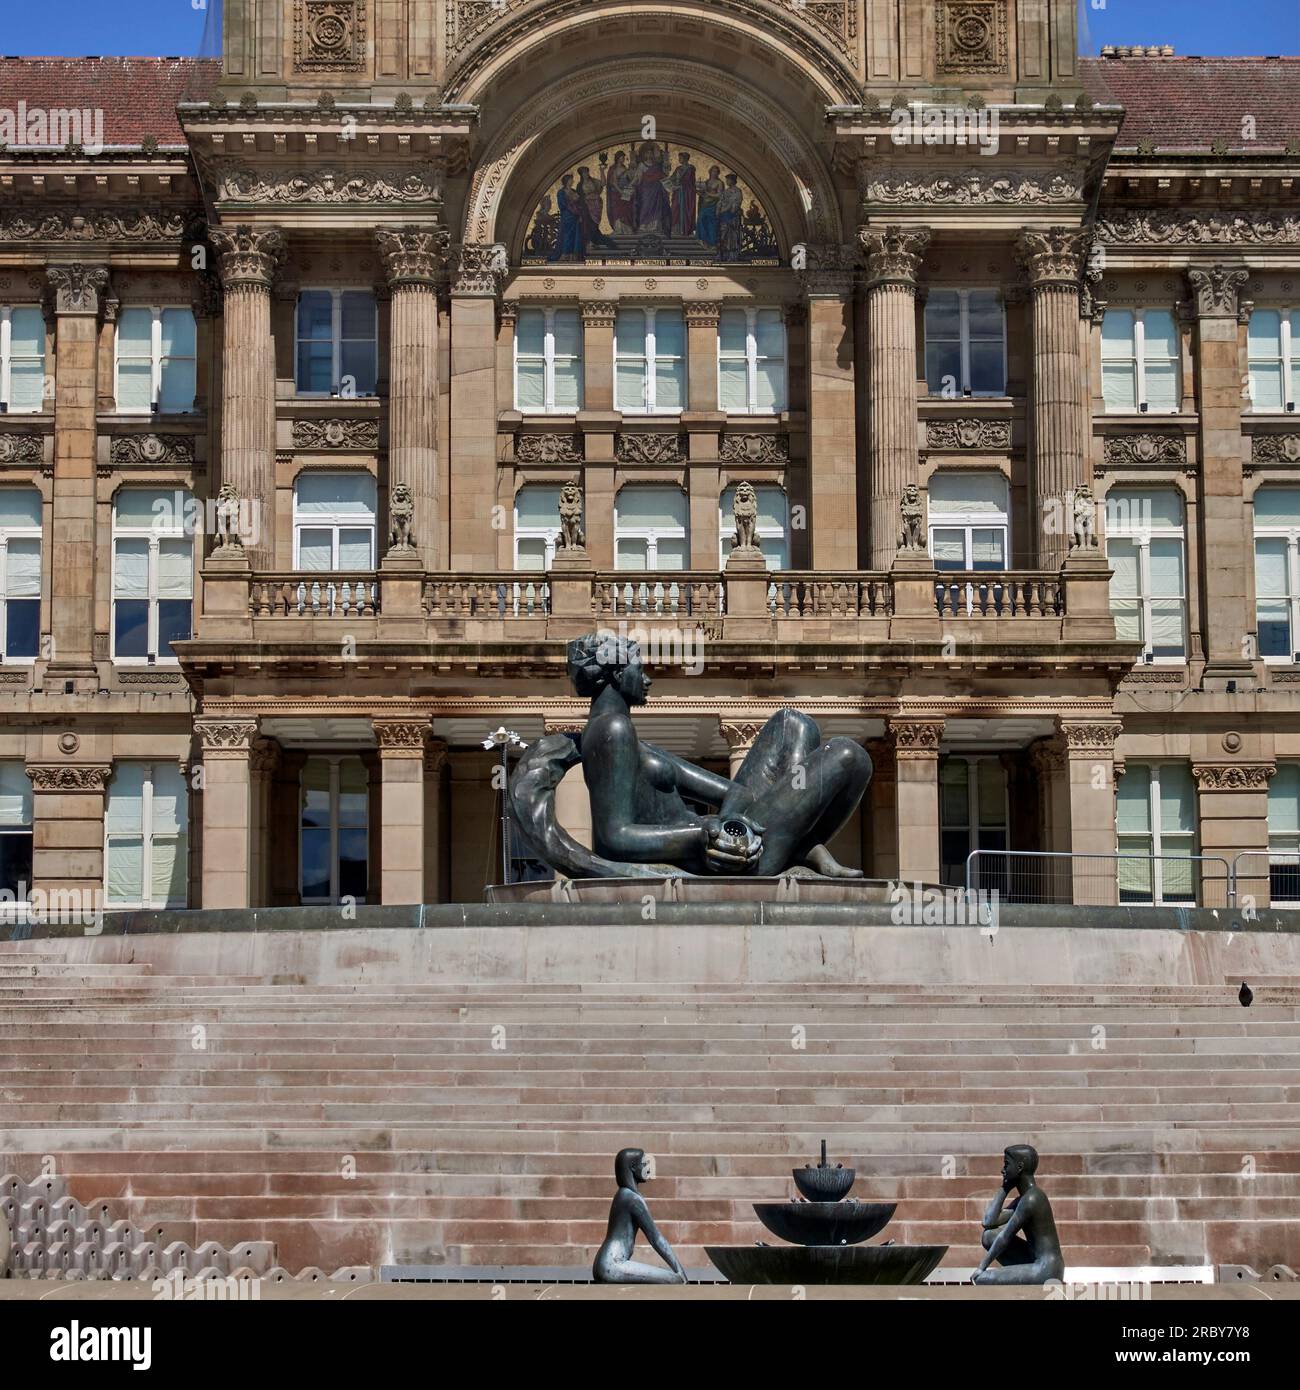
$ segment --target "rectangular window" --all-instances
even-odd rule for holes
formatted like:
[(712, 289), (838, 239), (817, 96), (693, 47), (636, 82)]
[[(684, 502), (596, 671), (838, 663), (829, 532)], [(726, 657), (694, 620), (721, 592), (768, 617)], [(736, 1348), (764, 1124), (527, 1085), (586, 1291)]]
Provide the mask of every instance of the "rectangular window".
[(1276, 411), (1296, 412), (1300, 407), (1300, 309), (1256, 309), (1250, 316), (1248, 330), (1249, 393), (1252, 409), (1259, 412)]
[(524, 413), (574, 413), (582, 408), (583, 392), (582, 352), (582, 322), (577, 308), (526, 308), (519, 311), (515, 335), (515, 408)]
[(1300, 659), (1300, 650), (1295, 646), (1300, 628), (1300, 497), (1300, 488), (1260, 487), (1253, 499), (1254, 523), (1256, 612), (1259, 655), (1268, 661), (1291, 663)]
[(627, 413), (677, 413), (684, 408), (686, 401), (685, 327), (682, 310), (674, 308), (621, 309), (615, 318), (615, 408)]
[(731, 414), (777, 413), (786, 409), (786, 338), (782, 310), (769, 308), (728, 308), (720, 316), (718, 340), (718, 393), (721, 410)]
[(1128, 412), (1177, 413), (1180, 399), (1179, 335), (1172, 311), (1142, 308), (1107, 310), (1102, 325), (1102, 380), (1105, 409), (1109, 412)]
[(675, 487), (629, 486), (620, 490), (615, 501), (615, 565), (618, 570), (686, 570), (689, 566), (688, 518), (686, 494)]
[(0, 310), (0, 406), (13, 413), (41, 412), (44, 400), (45, 358), (45, 324), (42, 309), (34, 306), (2, 306)]
[(967, 289), (932, 289), (927, 296), (925, 308), (925, 345), (927, 386), (930, 394), (950, 398), (958, 396), (999, 396), (1006, 393), (1005, 315), (1001, 295), (997, 290)]
[(195, 318), (191, 308), (169, 307), (130, 307), (120, 311), (116, 336), (116, 399), (118, 412), (129, 413), (182, 413), (192, 411), (195, 403), (197, 350)]
[(375, 295), (367, 290), (312, 289), (300, 292), (297, 309), (296, 387), (299, 394), (352, 398), (374, 395), (378, 373), (378, 316)]
[(1112, 491), (1106, 498), (1106, 551), (1112, 568), (1111, 605), (1118, 640), (1142, 642), (1144, 660), (1184, 661), (1186, 653), (1186, 602), (1183, 509), (1182, 498), (1171, 489)]
[[(1007, 772), (997, 757), (946, 756), (940, 769), (940, 810), (941, 882), (965, 886), (967, 857), (975, 850), (1004, 851), (1009, 848)], [(975, 861), (976, 873), (972, 883), (976, 888), (1006, 890), (1006, 860), (993, 854)]]
[(4, 903), (13, 904), (28, 901), (32, 879), (33, 826), (32, 821), (32, 784), (26, 773), (24, 762), (18, 760), (0, 761), (0, 889)]
[(347, 897), (364, 904), (368, 888), (368, 826), (369, 788), (367, 770), (359, 757), (309, 757), (302, 771), (300, 829), (300, 890), (302, 903), (336, 903)]
[(376, 524), (376, 485), (373, 476), (365, 472), (333, 473), (306, 471), (299, 475), (294, 493), (294, 523), (295, 569), (316, 572), (364, 572), (374, 568)]
[(40, 634), (42, 516), (42, 502), (39, 492), (30, 488), (0, 488), (0, 660), (7, 662), (30, 662), (38, 655)]
[(130, 488), (121, 490), (115, 499), (113, 529), (113, 609), (112, 656), (115, 661), (150, 663), (176, 660), (170, 643), (191, 638), (193, 613), (193, 539), (186, 529), (191, 500), (188, 492)]
[(105, 875), (107, 900), (111, 907), (163, 908), (187, 906), (187, 821), (188, 787), (177, 765), (169, 763), (118, 762), (108, 786), (105, 805)]
[(1179, 763), (1129, 763), (1117, 786), (1118, 875), (1119, 896), (1122, 903), (1194, 903), (1196, 899), (1196, 831), (1195, 790), (1189, 766)]
[[(1300, 906), (1300, 763), (1280, 763), (1268, 786), (1269, 881), (1271, 906)], [(1249, 867), (1252, 861), (1248, 858), (1241, 861), (1243, 877), (1257, 878), (1261, 874)]]
[(515, 570), (540, 572), (551, 569), (560, 528), (559, 514), (560, 486), (529, 485), (519, 489), (515, 499), (514, 532), (515, 542)]
[(936, 570), (997, 571), (1006, 570), (1009, 541), (1008, 484), (1002, 474), (993, 474), (941, 471), (932, 475), (928, 485), (928, 509), (931, 554)]

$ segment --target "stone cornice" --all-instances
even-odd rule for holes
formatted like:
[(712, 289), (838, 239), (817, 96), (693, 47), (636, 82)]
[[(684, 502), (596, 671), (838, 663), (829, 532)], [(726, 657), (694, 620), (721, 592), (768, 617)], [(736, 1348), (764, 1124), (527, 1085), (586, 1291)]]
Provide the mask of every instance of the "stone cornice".
[(46, 267), (46, 276), (54, 295), (56, 314), (97, 315), (100, 309), (100, 295), (108, 284), (109, 274), (107, 266), (76, 263), (50, 265)]
[(271, 290), (277, 268), (284, 260), (287, 248), (283, 233), (277, 228), (254, 228), (243, 223), (229, 228), (211, 228), (209, 236), (218, 254), (219, 275), (226, 292), (239, 288)]
[(864, 214), (882, 207), (915, 207), (935, 210), (980, 207), (1069, 207), (1082, 203), (1086, 170), (1079, 168), (997, 169), (972, 170), (964, 168), (923, 171), (895, 169), (869, 173), (862, 190), (861, 203)]
[(1192, 770), (1198, 791), (1262, 791), (1267, 790), (1269, 780), (1277, 770), (1275, 764), (1194, 764)]
[(860, 228), (858, 239), (866, 270), (866, 282), (869, 288), (879, 284), (894, 284), (915, 292), (921, 264), (930, 242), (931, 233), (928, 229), (889, 226)]
[(406, 226), (392, 229), (380, 228), (376, 233), (376, 241), (383, 263), (389, 287), (393, 289), (410, 286), (435, 288), (445, 274), (450, 233), (443, 227)]
[(31, 779), (34, 792), (103, 792), (112, 774), (112, 764), (29, 764), (26, 768), (27, 776)]

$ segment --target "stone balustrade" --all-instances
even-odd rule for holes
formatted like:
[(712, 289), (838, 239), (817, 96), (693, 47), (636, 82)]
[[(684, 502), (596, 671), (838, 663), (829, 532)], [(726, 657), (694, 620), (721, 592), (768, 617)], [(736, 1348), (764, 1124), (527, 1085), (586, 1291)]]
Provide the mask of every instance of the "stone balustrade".
[(1065, 588), (1058, 572), (972, 572), (942, 572), (935, 585), (936, 608), (941, 616), (997, 618), (1051, 618), (1065, 615)]
[(375, 572), (315, 574), (287, 572), (271, 574), (261, 573), (252, 578), (249, 587), (249, 613), (255, 618), (280, 617), (374, 617), (380, 612), (380, 581)]

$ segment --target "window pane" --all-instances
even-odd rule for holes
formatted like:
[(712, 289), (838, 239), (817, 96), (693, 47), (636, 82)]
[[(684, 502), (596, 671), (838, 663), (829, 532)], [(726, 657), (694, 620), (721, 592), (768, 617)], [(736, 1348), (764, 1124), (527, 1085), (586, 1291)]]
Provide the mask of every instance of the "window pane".
[(1300, 489), (1279, 487), (1263, 487), (1253, 495), (1256, 526), (1300, 526)]
[(1000, 344), (1002, 340), (1004, 323), (1001, 297), (998, 291), (974, 290), (968, 296), (968, 316), (969, 332), (972, 339), (994, 339)]
[(1125, 600), (1137, 597), (1139, 590), (1139, 551), (1135, 542), (1111, 538), (1107, 547), (1107, 556), (1113, 572), (1110, 587), (1111, 598)]
[(1162, 657), (1179, 657), (1184, 655), (1184, 609), (1182, 600), (1154, 599), (1152, 603), (1152, 630), (1150, 638), (1150, 645), (1154, 655)]
[(124, 904), (138, 903), (142, 901), (143, 887), (143, 840), (138, 836), (110, 837), (107, 843), (107, 857), (106, 878), (108, 898), (111, 903)]
[(167, 361), (163, 363), (161, 375), (160, 401), (163, 412), (182, 412), (191, 410), (194, 406), (196, 387), (196, 363), (193, 359)]
[(617, 353), (621, 356), (628, 355), (644, 357), (645, 349), (646, 319), (644, 311), (638, 310), (621, 310), (617, 313), (615, 333)]
[(964, 760), (953, 759), (944, 762), (941, 773), (941, 822), (946, 827), (959, 827), (967, 825), (969, 816), (968, 765)]
[(1257, 358), (1266, 361), (1281, 358), (1281, 311), (1270, 309), (1256, 309), (1250, 315), (1248, 327), (1248, 351), (1252, 366)]
[(684, 358), (666, 362), (660, 358), (657, 363), (656, 394), (655, 403), (656, 409), (679, 409), (685, 406), (685, 392), (686, 364)]
[(162, 353), (164, 357), (192, 357), (196, 355), (196, 329), (193, 311), (187, 308), (171, 308), (162, 310), (161, 321), (161, 331)]
[(341, 831), (339, 835), (339, 892), (341, 897), (350, 897), (360, 900), (365, 898), (368, 886), (367, 864), (368, 844), (365, 829)]
[(931, 515), (1005, 514), (1007, 509), (1007, 481), (1001, 474), (954, 472), (937, 472), (931, 476), (928, 486), (929, 509)]
[(755, 330), (757, 354), (761, 357), (779, 358), (785, 356), (785, 332), (782, 311), (774, 309), (762, 309), (757, 312)]
[(299, 531), (299, 550), (298, 569), (303, 571), (318, 572), (328, 571), (333, 568), (332, 530), (319, 528), (304, 528)]
[(1190, 833), (1195, 831), (1195, 794), (1190, 768), (1181, 764), (1165, 764), (1160, 767), (1160, 808), (1162, 837), (1174, 832)]
[(516, 527), (539, 527), (558, 530), (559, 521), (558, 514), (560, 487), (528, 485), (520, 489), (515, 499)]
[(330, 821), (329, 788), (330, 784), (329, 765), (323, 758), (311, 758), (304, 764), (302, 775), (302, 823), (304, 827), (329, 827)]
[(515, 569), (521, 571), (538, 572), (546, 570), (546, 541), (540, 537), (532, 538), (519, 538), (516, 543), (516, 560)]
[(743, 359), (747, 352), (747, 316), (744, 310), (729, 309), (722, 312), (719, 323), (719, 353), (724, 357), (738, 357)]
[(1120, 834), (1149, 834), (1151, 829), (1150, 818), (1150, 767), (1143, 764), (1129, 763), (1123, 776), (1117, 779), (1117, 826)]
[(164, 538), (159, 541), (158, 574), (158, 595), (163, 598), (190, 598), (193, 590), (192, 540), (188, 537), (176, 538)]
[(120, 598), (134, 598), (148, 596), (148, 566), (149, 542), (145, 539), (118, 538), (115, 543), (114, 594)]
[(972, 554), (973, 568), (977, 570), (999, 570), (1005, 568), (1004, 532), (1000, 529), (988, 528), (977, 528), (972, 531)]
[(151, 845), (151, 900), (155, 906), (184, 905), (187, 900), (186, 869), (186, 838), (182, 836), (170, 836), (160, 837), (156, 834)]
[(329, 393), (333, 388), (333, 345), (328, 341), (323, 343), (317, 342), (303, 342), (298, 345), (297, 389), (304, 392)]
[(655, 569), (661, 571), (682, 571), (688, 569), (688, 559), (685, 540), (681, 538), (662, 538), (658, 539), (656, 564)]
[(1141, 608), (1136, 599), (1130, 599), (1111, 597), (1111, 611), (1115, 626), (1117, 640), (1128, 642), (1144, 642), (1141, 628)]
[(1178, 338), (1172, 313), (1165, 310), (1147, 310), (1143, 317), (1145, 356), (1148, 362), (1153, 358), (1174, 359), (1178, 358)]
[(965, 568), (965, 534), (963, 530), (947, 529), (936, 529), (931, 532), (931, 554), (937, 569), (961, 570)]
[(116, 764), (108, 787), (105, 806), (105, 825), (108, 832), (139, 833), (142, 829), (146, 774), (146, 764), (122, 761)]
[(192, 637), (192, 600), (160, 600), (158, 607), (158, 657), (169, 658), (174, 656), (170, 644), (174, 641), (186, 641)]
[(1289, 592), (1287, 542), (1280, 538), (1260, 538), (1255, 541), (1256, 563), (1256, 592), (1259, 597), (1285, 597)]
[(12, 361), (11, 366), (10, 391), (10, 407), (16, 411), (35, 411), (41, 408), (44, 397), (44, 365), (40, 360), (26, 362)]
[(545, 409), (545, 366), (543, 360), (518, 360), (516, 370), (516, 392), (518, 409), (525, 411), (539, 411)]
[(328, 291), (305, 291), (299, 295), (298, 318), (298, 339), (329, 342), (332, 336), (332, 324), (333, 320), (332, 297)]
[(1178, 408), (1178, 376), (1176, 364), (1172, 362), (1155, 362), (1147, 361), (1145, 375), (1146, 399), (1150, 409), (1158, 411), (1172, 411)]
[(1102, 376), (1103, 398), (1106, 411), (1137, 410), (1137, 387), (1136, 366), (1130, 362), (1103, 363)]
[(345, 291), (341, 296), (341, 335), (343, 339), (375, 339), (377, 322), (375, 295), (367, 291)]
[(1106, 528), (1108, 535), (1158, 527), (1183, 528), (1183, 506), (1180, 494), (1172, 489), (1122, 489), (1109, 492), (1105, 500), (1106, 516)]
[(1260, 655), (1264, 657), (1279, 657), (1290, 658), (1293, 654), (1290, 630), (1288, 605), (1262, 601), (1257, 607), (1257, 629)]
[(187, 788), (185, 780), (178, 767), (169, 763), (159, 763), (152, 766), (152, 818), (154, 834), (174, 835), (185, 831), (187, 823)]
[(339, 761), (339, 801), (338, 824), (343, 827), (364, 827), (366, 823), (369, 791), (369, 777), (364, 765), (358, 758), (344, 758)]
[[(775, 486), (768, 485), (756, 487), (756, 492), (758, 507), (758, 524), (760, 528), (772, 527), (785, 530), (788, 512), (786, 495), (783, 489)], [(734, 490), (728, 489), (729, 495), (734, 496)]]
[(620, 360), (617, 365), (616, 374), (616, 408), (622, 410), (636, 410), (645, 408), (647, 403), (645, 370), (642, 362)]
[(628, 486), (620, 490), (616, 499), (616, 527), (673, 527), (685, 529), (687, 522), (687, 498), (680, 488), (670, 487)]
[(40, 495), (35, 489), (21, 488), (0, 488), (0, 527), (8, 528), (31, 527), (39, 529), (42, 524), (42, 504)]
[(300, 846), (301, 857), (302, 897), (307, 900), (331, 897), (330, 882), (331, 878), (329, 861), (330, 833), (328, 829), (312, 829), (304, 827), (301, 833)]
[(661, 310), (656, 313), (654, 326), (655, 336), (655, 350), (658, 357), (685, 356), (685, 337), (684, 318), (681, 310)]
[(41, 590), (40, 538), (12, 538), (8, 541), (7, 558), (7, 572), (5, 588), (8, 598), (39, 598)]
[(355, 342), (344, 342), (341, 347), (340, 368), (341, 372), (340, 389), (346, 391), (350, 390), (359, 396), (374, 395), (377, 378), (377, 351), (374, 340)]
[(148, 615), (149, 605), (146, 600), (133, 600), (117, 599), (114, 603), (114, 652), (117, 657), (148, 657)]
[(960, 297), (956, 290), (932, 290), (926, 300), (924, 321), (927, 345), (934, 338), (957, 340), (960, 332)]
[(152, 403), (152, 369), (149, 361), (123, 361), (118, 364), (118, 381), (116, 397), (118, 408), (122, 410), (148, 410)]
[(1000, 341), (984, 343), (972, 342), (970, 346), (970, 388), (975, 393), (1001, 394), (1005, 387), (1003, 367), (1003, 350)]
[(627, 538), (616, 541), (616, 569), (621, 570), (631, 570), (642, 571), (647, 568), (647, 541)]
[(938, 342), (927, 337), (926, 348), (926, 365), (927, 387), (931, 394), (941, 395), (946, 391), (958, 394), (962, 391), (960, 346), (955, 342)]
[(307, 471), (299, 475), (296, 486), (295, 509), (300, 514), (335, 514), (373, 519), (376, 509), (376, 491), (375, 480), (370, 474), (362, 472), (332, 473)]
[(1107, 310), (1103, 319), (1101, 338), (1102, 359), (1119, 359), (1135, 357), (1134, 314), (1128, 310)]
[(16, 359), (32, 359), (43, 360), (45, 344), (45, 327), (44, 316), (40, 308), (27, 306), (12, 308), (10, 323), (11, 354)]
[(0, 829), (8, 829), (30, 827), (32, 823), (32, 781), (26, 774), (24, 763), (20, 760), (6, 760), (0, 763)]
[(556, 411), (576, 411), (582, 407), (582, 361), (580, 357), (575, 358), (557, 359), (554, 368), (554, 402)]
[(1291, 834), (1300, 834), (1300, 763), (1279, 763), (1275, 776), (1269, 779), (1268, 796), (1268, 827), (1270, 835)]
[(721, 410), (728, 412), (740, 412), (748, 409), (748, 364), (743, 360), (724, 360), (719, 363), (719, 393)]
[(125, 308), (119, 312), (117, 346), (119, 359), (144, 358), (147, 362), (152, 356), (153, 313), (149, 308)]
[(786, 380), (784, 360), (765, 359), (757, 364), (757, 388), (758, 396), (755, 404), (759, 410), (775, 412), (785, 409), (786, 403), (785, 386)]
[(1152, 595), (1158, 597), (1183, 597), (1183, 552), (1182, 541), (1156, 538), (1151, 541), (1149, 560)]
[(544, 353), (545, 315), (544, 310), (535, 308), (520, 309), (517, 321), (515, 339), (517, 356), (521, 358), (527, 356), (541, 357)]
[(115, 499), (115, 524), (120, 527), (136, 527), (150, 529), (181, 529), (191, 494), (181, 489), (160, 490), (145, 488), (124, 488), (117, 493)]
[(32, 857), (33, 835), (28, 831), (0, 834), (0, 888), (10, 894), (10, 900), (15, 902), (28, 900), (32, 883)]
[(367, 528), (343, 528), (339, 534), (339, 566), (342, 571), (369, 570), (373, 564), (372, 542), (374, 534)]
[(556, 309), (553, 316), (554, 353), (556, 357), (581, 357), (583, 345), (581, 321), (577, 309)]
[(1006, 770), (996, 760), (985, 758), (978, 762), (978, 803), (980, 826), (997, 828), (1006, 825)]

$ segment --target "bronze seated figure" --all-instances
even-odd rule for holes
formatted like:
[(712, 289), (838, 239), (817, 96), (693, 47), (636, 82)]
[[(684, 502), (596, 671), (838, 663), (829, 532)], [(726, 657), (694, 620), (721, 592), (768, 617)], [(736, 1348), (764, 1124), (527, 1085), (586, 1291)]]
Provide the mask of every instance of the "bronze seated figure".
[[(651, 1177), (649, 1161), (642, 1149), (626, 1148), (617, 1153), (615, 1171), (618, 1188), (611, 1205), (606, 1235), (593, 1263), (593, 1278), (596, 1283), (652, 1283), (663, 1284), (686, 1283), (687, 1278), (669, 1242), (657, 1228), (638, 1185)], [(640, 1263), (631, 1259), (638, 1232), (644, 1233), (648, 1242), (665, 1262), (668, 1268)]]
[[(1015, 1145), (1005, 1149), (1002, 1186), (987, 1205), (983, 1220), (982, 1246), (986, 1252), (971, 1281), (978, 1285), (1035, 1285), (1063, 1279), (1064, 1263), (1050, 1202), (1035, 1180), (1040, 1156), (1031, 1145)], [(1008, 1206), (1007, 1198), (1013, 1188), (1019, 1194)], [(1003, 1266), (998, 1270), (988, 1268), (995, 1261)]]
[[(578, 693), (591, 699), (590, 716), (579, 741), (566, 734), (543, 736), (525, 753), (510, 781), (510, 801), (515, 823), (537, 858), (571, 878), (716, 874), (774, 876), (798, 867), (828, 877), (860, 878), (860, 871), (839, 865), (826, 846), (857, 808), (872, 774), (871, 758), (857, 742), (841, 736), (823, 742), (816, 721), (793, 709), (781, 709), (762, 728), (734, 779), (704, 769), (638, 738), (630, 710), (645, 703), (650, 686), (637, 643), (608, 634), (593, 634), (569, 643), (567, 669)], [(554, 816), (554, 791), (566, 771), (580, 760), (590, 797), (594, 847), (589, 851), (568, 836)], [(696, 807), (717, 807), (715, 815)]]

